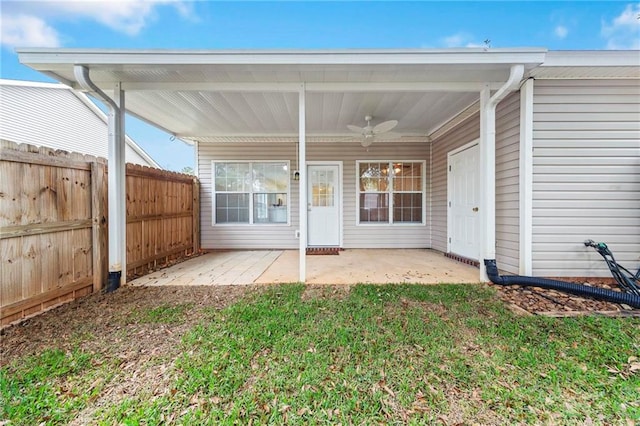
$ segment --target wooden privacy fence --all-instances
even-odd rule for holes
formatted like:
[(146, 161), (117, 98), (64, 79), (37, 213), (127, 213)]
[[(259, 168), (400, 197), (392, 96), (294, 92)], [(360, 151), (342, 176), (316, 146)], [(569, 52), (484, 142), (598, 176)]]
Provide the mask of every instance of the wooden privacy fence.
[(126, 208), (127, 236), (127, 278), (143, 275), (171, 261), (191, 255), (199, 251), (199, 182), (193, 176), (135, 165), (127, 163), (126, 180), (127, 204)]
[[(0, 141), (0, 327), (57, 305), (102, 289), (108, 275), (107, 184), (106, 160), (86, 155)], [(199, 251), (199, 182), (192, 176), (127, 164), (127, 276), (141, 275), (171, 261), (190, 256)]]

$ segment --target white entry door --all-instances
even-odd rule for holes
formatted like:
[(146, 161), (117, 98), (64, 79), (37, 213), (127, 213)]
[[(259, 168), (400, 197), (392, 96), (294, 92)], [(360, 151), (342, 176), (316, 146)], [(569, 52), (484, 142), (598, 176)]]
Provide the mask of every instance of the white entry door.
[(309, 247), (330, 246), (340, 246), (340, 182), (339, 165), (334, 164), (307, 165), (308, 187), (308, 243)]
[(479, 201), (480, 197), (479, 190), (479, 149), (477, 144), (448, 156), (448, 191), (449, 221), (448, 228), (450, 252), (475, 260), (479, 260)]

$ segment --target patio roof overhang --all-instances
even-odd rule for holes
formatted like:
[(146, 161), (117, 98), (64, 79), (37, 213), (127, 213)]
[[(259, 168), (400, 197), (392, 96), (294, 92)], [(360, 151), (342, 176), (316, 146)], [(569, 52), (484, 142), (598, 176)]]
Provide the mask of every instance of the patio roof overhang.
[[(381, 120), (398, 120), (397, 133), (402, 137), (425, 138), (479, 101), (482, 122), (490, 124), (481, 126), (481, 143), (484, 159), (492, 157), (495, 135), (495, 106), (505, 94), (517, 87), (524, 75), (545, 61), (546, 49), (520, 49), (386, 50), (304, 51), (150, 51), (59, 49), (18, 49), (21, 62), (75, 88), (93, 92), (109, 107), (109, 282), (106, 287), (116, 289), (126, 276), (126, 230), (124, 158), (124, 111), (128, 112), (183, 139), (201, 142), (261, 137), (271, 141), (275, 138), (297, 140), (300, 163), (305, 164), (307, 139), (347, 136), (346, 125), (362, 123), (365, 116), (370, 115)], [(300, 228), (299, 261), (300, 281), (305, 282), (307, 233), (306, 172), (306, 167), (300, 169), (299, 212)], [(482, 213), (484, 257), (495, 251), (495, 216), (491, 193), (483, 197), (487, 211)], [(482, 181), (493, 181), (495, 172), (492, 164), (482, 167)]]
[[(398, 120), (396, 144), (409, 140), (429, 141), (429, 137), (451, 127), (451, 120), (481, 111), (481, 176), (483, 191), (481, 203), (481, 258), (495, 258), (495, 176), (495, 107), (500, 100), (527, 78), (571, 78), (570, 73), (580, 69), (579, 78), (624, 76), (638, 73), (637, 52), (611, 53), (604, 62), (589, 55), (581, 59), (580, 53), (553, 55), (546, 65), (547, 50), (538, 48), (510, 49), (473, 49), (434, 50), (248, 51), (200, 51), (83, 49), (17, 49), (21, 62), (71, 87), (96, 93), (110, 106), (109, 203), (110, 271), (125, 271), (124, 174), (123, 124), (125, 111), (180, 138), (197, 142), (254, 141), (297, 141), (300, 160), (304, 165), (307, 142), (341, 139), (348, 135), (346, 124), (364, 124), (365, 114), (381, 120)], [(306, 174), (303, 167), (300, 171), (300, 282), (305, 280), (306, 214)], [(486, 278), (481, 263), (481, 278)]]
[(20, 61), (74, 88), (83, 89), (74, 74), (74, 65), (88, 67), (91, 80), (100, 89), (111, 95), (115, 83), (126, 93), (126, 111), (184, 140), (204, 142), (243, 140), (297, 140), (299, 131), (297, 116), (300, 84), (305, 83), (307, 141), (341, 139), (349, 135), (347, 124), (364, 125), (364, 117), (370, 114), (381, 121), (393, 119), (400, 121), (394, 133), (406, 138), (424, 140), (445, 123), (478, 100), (480, 90), (488, 83), (493, 90), (499, 88), (508, 77), (511, 65), (524, 64), (526, 74), (545, 61), (546, 49), (534, 48), (512, 49), (472, 49), (265, 51), (206, 51), (79, 49), (18, 49)]

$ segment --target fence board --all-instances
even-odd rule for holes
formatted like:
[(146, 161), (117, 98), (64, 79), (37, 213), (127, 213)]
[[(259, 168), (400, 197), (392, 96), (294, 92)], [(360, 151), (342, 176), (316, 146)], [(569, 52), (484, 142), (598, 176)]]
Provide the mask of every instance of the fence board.
[(2, 289), (1, 293), (3, 304), (7, 303), (12, 303), (22, 298), (22, 268), (20, 260), (21, 254), (21, 247), (18, 240), (2, 240), (0, 243), (0, 255), (2, 263), (2, 268), (0, 268), (0, 274)]
[(22, 271), (21, 277), (23, 284), (22, 294), (38, 294), (42, 292), (42, 271), (40, 265), (41, 254), (40, 251), (40, 240), (39, 236), (32, 236), (28, 237), (22, 238), (22, 257), (21, 261)]
[(0, 174), (3, 178), (2, 192), (2, 206), (0, 214), (0, 226), (6, 226), (14, 224), (21, 224), (21, 218), (20, 191), (21, 187), (20, 182), (22, 178), (22, 171), (23, 165), (18, 163), (11, 163), (3, 161), (0, 164)]
[(197, 181), (194, 177), (137, 165), (127, 164), (128, 205), (127, 224), (127, 274), (129, 278), (145, 274), (174, 260), (196, 253), (199, 249), (195, 245), (193, 235), (194, 230), (193, 188)]
[(108, 248), (106, 242), (106, 210), (105, 196), (107, 186), (106, 183), (106, 176), (104, 164), (92, 162), (91, 167), (91, 204), (92, 226), (92, 261), (93, 291), (97, 291), (101, 290), (108, 277)]
[(40, 201), (40, 209), (41, 219), (43, 223), (58, 222), (58, 210), (56, 209), (57, 175), (57, 167), (42, 167), (42, 191)]
[(46, 292), (58, 287), (58, 282), (60, 274), (60, 267), (58, 263), (58, 252), (60, 249), (55, 243), (55, 234), (39, 234), (41, 250), (41, 266), (42, 291)]
[[(106, 163), (104, 159), (28, 145), (19, 145), (6, 141), (0, 141), (0, 310), (0, 325), (5, 325), (103, 288), (108, 275), (108, 236)], [(189, 256), (199, 251), (199, 232), (198, 225), (199, 184), (193, 176), (127, 164), (127, 272), (129, 276), (143, 274), (173, 260)]]

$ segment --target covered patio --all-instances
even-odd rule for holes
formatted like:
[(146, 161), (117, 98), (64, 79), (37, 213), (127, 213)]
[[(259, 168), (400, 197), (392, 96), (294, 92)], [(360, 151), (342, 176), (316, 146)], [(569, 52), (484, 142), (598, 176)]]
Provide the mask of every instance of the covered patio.
[[(481, 263), (469, 281), (487, 280), (482, 259), (496, 259), (496, 105), (519, 88), (531, 71), (545, 60), (546, 48), (494, 49), (294, 51), (173, 51), (74, 49), (20, 49), (20, 61), (72, 87), (92, 93), (109, 107), (110, 128), (109, 169), (109, 280), (115, 288), (126, 279), (120, 272), (127, 269), (123, 140), (126, 112), (195, 145), (197, 176), (201, 179), (200, 238), (204, 249), (286, 249), (274, 261), (294, 260), (276, 270), (296, 272), (268, 275), (272, 281), (311, 282), (334, 281), (315, 270), (319, 257), (304, 255), (307, 247), (335, 247), (349, 249), (332, 262), (345, 262), (352, 250), (371, 247), (362, 253), (380, 253), (368, 261), (355, 261), (352, 275), (346, 266), (327, 266), (351, 282), (404, 282), (408, 269), (386, 277), (390, 253), (387, 249), (432, 248), (441, 251), (434, 256), (443, 261), (442, 252), (454, 253)], [(477, 190), (466, 184), (464, 196), (455, 198), (447, 188), (448, 153), (477, 145), (472, 173), (455, 175), (476, 184)], [(283, 178), (256, 178), (249, 186), (241, 176), (254, 176), (277, 167), (286, 173)], [(457, 141), (435, 142), (456, 128), (469, 133), (463, 148)], [(378, 187), (363, 186), (361, 170), (380, 171)], [(509, 241), (511, 251), (528, 242), (528, 227), (517, 228), (519, 242)], [(393, 123), (394, 136), (377, 136), (376, 126)], [(478, 129), (461, 128), (470, 117), (478, 117)], [(524, 254), (519, 269), (526, 274), (530, 262)], [(329, 242), (314, 239), (325, 234), (332, 236)], [(432, 276), (439, 270), (439, 262), (434, 262)], [(415, 269), (430, 264), (423, 258)], [(318, 195), (325, 186), (330, 197)], [(465, 282), (458, 275), (450, 281)], [(431, 282), (449, 281), (444, 276)]]
[[(383, 284), (404, 283), (434, 284), (441, 283), (478, 283), (478, 269), (445, 257), (442, 253), (428, 249), (350, 249), (342, 251), (337, 255), (306, 255), (307, 278), (305, 283), (314, 284), (340, 284), (349, 285), (361, 283)], [(140, 286), (188, 286), (211, 285), (241, 285), (297, 282), (299, 274), (298, 266), (298, 250), (231, 250), (229, 251), (213, 251), (165, 269), (160, 270), (131, 281), (129, 285)]]

